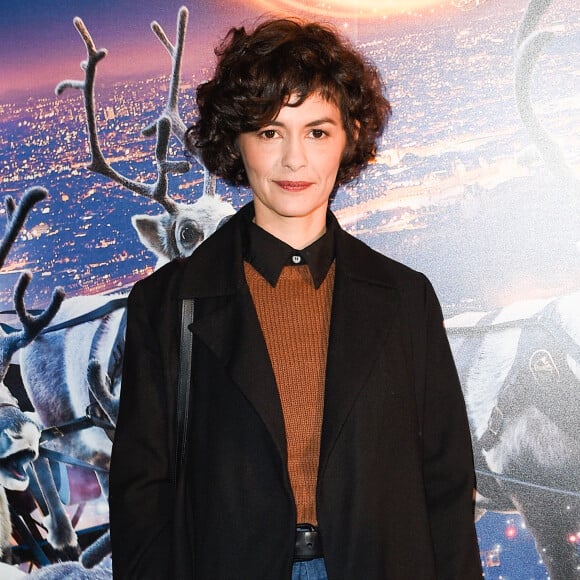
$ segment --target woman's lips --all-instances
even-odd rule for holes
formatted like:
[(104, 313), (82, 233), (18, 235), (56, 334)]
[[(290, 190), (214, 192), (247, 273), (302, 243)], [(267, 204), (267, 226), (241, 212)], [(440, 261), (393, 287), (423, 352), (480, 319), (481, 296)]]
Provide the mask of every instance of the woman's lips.
[(276, 184), (281, 188), (287, 191), (302, 191), (306, 189), (312, 185), (312, 182), (298, 181), (287, 181), (275, 181)]

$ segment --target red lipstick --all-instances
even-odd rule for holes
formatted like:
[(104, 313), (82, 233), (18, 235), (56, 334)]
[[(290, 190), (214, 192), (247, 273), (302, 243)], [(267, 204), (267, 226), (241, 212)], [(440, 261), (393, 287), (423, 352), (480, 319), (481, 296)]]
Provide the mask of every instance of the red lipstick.
[(276, 184), (281, 188), (287, 191), (294, 191), (298, 192), (306, 189), (312, 185), (312, 182), (298, 181), (288, 181), (285, 180), (281, 181), (275, 181)]

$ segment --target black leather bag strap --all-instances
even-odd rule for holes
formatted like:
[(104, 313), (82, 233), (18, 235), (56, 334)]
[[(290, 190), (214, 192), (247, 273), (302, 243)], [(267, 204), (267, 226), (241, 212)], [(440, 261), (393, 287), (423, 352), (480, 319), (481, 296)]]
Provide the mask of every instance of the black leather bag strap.
[(177, 436), (175, 470), (175, 482), (177, 483), (181, 469), (184, 464), (187, 444), (187, 435), (190, 391), (191, 387), (192, 353), (193, 339), (193, 335), (191, 331), (188, 327), (194, 321), (194, 299), (185, 299), (182, 301), (181, 324), (180, 349), (180, 363), (177, 390)]

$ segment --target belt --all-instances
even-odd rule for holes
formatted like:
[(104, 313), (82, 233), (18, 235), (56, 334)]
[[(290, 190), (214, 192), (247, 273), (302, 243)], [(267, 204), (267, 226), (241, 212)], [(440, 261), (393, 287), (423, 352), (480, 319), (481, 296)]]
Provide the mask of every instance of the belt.
[(294, 557), (295, 562), (305, 561), (323, 557), (321, 537), (318, 528), (312, 524), (302, 523), (296, 525), (296, 531)]

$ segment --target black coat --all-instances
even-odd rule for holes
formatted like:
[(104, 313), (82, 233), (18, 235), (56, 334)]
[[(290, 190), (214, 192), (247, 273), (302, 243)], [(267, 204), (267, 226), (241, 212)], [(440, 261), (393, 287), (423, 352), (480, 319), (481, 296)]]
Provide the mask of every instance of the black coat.
[[(134, 286), (130, 297), (122, 393), (111, 468), (110, 516), (115, 579), (282, 580), (290, 579), (296, 513), (287, 470), (284, 422), (275, 380), (244, 273), (241, 250), (240, 216), (235, 216), (185, 260), (173, 262)], [(340, 229), (336, 244), (336, 273), (329, 344), (317, 495), (317, 510), (329, 580), (384, 580), (473, 579), (482, 577), (472, 514), (473, 470), (469, 432), (463, 399), (443, 326), (440, 307), (429, 281), (421, 274), (386, 258)], [(192, 405), (189, 416), (190, 442), (186, 468), (177, 490), (171, 478), (175, 454), (175, 386), (177, 378), (181, 298), (195, 298)]]

